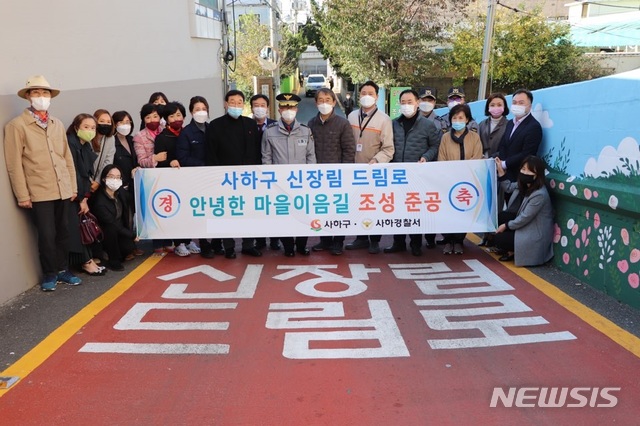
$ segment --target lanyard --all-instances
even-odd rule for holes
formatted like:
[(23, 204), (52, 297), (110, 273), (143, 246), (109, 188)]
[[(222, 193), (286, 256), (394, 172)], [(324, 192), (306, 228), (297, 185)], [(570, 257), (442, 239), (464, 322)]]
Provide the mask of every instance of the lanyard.
[(360, 134), (359, 138), (362, 138), (363, 134), (364, 131), (371, 120), (375, 114), (378, 110), (377, 107), (373, 112), (368, 118), (366, 122), (365, 122), (363, 127), (363, 118), (361, 113), (359, 116), (359, 122)]

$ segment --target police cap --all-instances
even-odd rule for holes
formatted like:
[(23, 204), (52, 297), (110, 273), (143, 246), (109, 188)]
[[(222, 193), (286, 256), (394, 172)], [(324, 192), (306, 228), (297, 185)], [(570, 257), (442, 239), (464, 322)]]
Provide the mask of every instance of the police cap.
[(276, 95), (276, 100), (279, 104), (279, 106), (283, 106), (296, 107), (301, 100), (301, 99), (298, 95), (291, 93), (282, 93), (277, 96)]
[(447, 98), (448, 97), (449, 98), (456, 96), (463, 98), (465, 97), (464, 91), (462, 87), (453, 87), (449, 89)]

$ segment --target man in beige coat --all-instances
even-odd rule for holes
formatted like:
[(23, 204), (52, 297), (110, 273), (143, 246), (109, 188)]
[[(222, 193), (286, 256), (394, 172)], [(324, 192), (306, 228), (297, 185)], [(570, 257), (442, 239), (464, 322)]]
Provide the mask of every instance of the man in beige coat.
[(60, 120), (50, 116), (48, 109), (52, 98), (58, 95), (60, 91), (52, 88), (43, 76), (34, 76), (28, 80), (25, 87), (18, 92), (18, 96), (29, 101), (31, 105), (20, 115), (9, 122), (4, 128), (4, 147), (6, 164), (12, 188), (19, 207), (30, 210), (38, 233), (38, 246), (41, 265), (44, 276), (41, 286), (42, 291), (54, 291), (58, 282), (64, 282), (71, 285), (79, 285), (82, 281), (67, 270), (69, 245), (68, 210), (77, 195), (77, 184), (73, 159), (69, 149), (64, 126)]

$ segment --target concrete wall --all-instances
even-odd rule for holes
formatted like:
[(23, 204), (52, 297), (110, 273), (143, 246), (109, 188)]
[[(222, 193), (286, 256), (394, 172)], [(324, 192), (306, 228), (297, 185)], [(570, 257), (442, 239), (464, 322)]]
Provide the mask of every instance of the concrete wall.
[[(640, 202), (640, 130), (637, 113), (640, 109), (640, 69), (633, 71), (588, 81), (534, 91), (533, 114), (543, 126), (543, 142), (539, 152), (549, 166), (548, 182), (556, 211), (554, 262), (558, 268), (640, 310)], [(473, 115), (479, 122), (483, 115), (484, 101), (471, 103)]]
[[(67, 124), (80, 112), (92, 113), (100, 107), (112, 111), (124, 109), (130, 112), (138, 127), (140, 108), (154, 91), (162, 91), (172, 100), (179, 100), (186, 104), (192, 95), (203, 95), (210, 101), (212, 117), (223, 114), (223, 95), (220, 61), (220, 23), (215, 21), (209, 38), (194, 38), (194, 0), (152, 0), (99, 2), (63, 0), (53, 2), (25, 0), (17, 2), (3, 2), (0, 18), (0, 37), (3, 41), (2, 62), (0, 77), (0, 124), (1, 128), (29, 104), (15, 95), (30, 75), (43, 74), (54, 87), (63, 91), (53, 100), (50, 112)], [(0, 205), (0, 221), (3, 225), (4, 241), (0, 263), (3, 278), (0, 282), (0, 304), (38, 283), (40, 276), (37, 248), (28, 214), (17, 207), (6, 172), (0, 172), (0, 192), (5, 202)], [(0, 150), (0, 164), (4, 165), (4, 150)], [(0, 131), (0, 145), (5, 142)]]

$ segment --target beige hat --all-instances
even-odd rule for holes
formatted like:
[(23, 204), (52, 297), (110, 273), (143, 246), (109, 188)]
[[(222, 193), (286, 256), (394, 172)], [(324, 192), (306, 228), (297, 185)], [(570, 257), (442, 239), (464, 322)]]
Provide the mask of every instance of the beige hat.
[(27, 99), (26, 92), (32, 89), (46, 89), (50, 90), (52, 98), (57, 96), (60, 92), (60, 90), (51, 88), (51, 87), (47, 80), (41, 75), (37, 75), (29, 78), (26, 83), (26, 87), (22, 89), (17, 93), (19, 97)]

